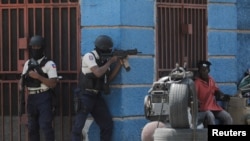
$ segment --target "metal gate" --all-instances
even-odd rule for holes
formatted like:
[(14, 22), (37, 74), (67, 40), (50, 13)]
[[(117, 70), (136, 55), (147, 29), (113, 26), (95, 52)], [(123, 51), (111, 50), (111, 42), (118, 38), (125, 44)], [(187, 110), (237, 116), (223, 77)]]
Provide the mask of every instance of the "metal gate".
[(179, 63), (182, 67), (185, 61), (189, 70), (196, 70), (196, 65), (199, 60), (203, 59), (207, 59), (207, 0), (157, 0), (157, 14), (156, 23), (157, 21), (156, 31), (157, 47), (156, 51), (157, 61), (157, 78), (168, 75), (170, 71), (174, 68), (176, 63)]
[(57, 102), (58, 105), (53, 125), (55, 128), (56, 140), (60, 141), (69, 140), (71, 131), (72, 113), (72, 98), (71, 94), (77, 83), (78, 74), (80, 67), (80, 23), (79, 4), (78, 0), (1, 0), (0, 3), (0, 141), (27, 141), (27, 115), (23, 114), (20, 118), (18, 115), (19, 96), (18, 87), (18, 82), (24, 63), (28, 58), (28, 43), (31, 36), (39, 34), (45, 37), (46, 52), (47, 56), (53, 60), (57, 64), (58, 74), (64, 78), (58, 82), (60, 83), (56, 86)]

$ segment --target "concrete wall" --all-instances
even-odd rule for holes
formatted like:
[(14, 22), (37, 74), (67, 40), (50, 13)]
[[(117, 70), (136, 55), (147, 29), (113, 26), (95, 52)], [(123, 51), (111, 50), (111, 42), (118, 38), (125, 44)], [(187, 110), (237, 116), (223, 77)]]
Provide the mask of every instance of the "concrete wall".
[(238, 81), (237, 74), (237, 60), (236, 56), (237, 52), (237, 9), (235, 0), (210, 0), (208, 6), (208, 57), (212, 64), (211, 69), (211, 74), (215, 79), (218, 83), (220, 87), (225, 93), (232, 94), (236, 93), (237, 87), (236, 82)]
[(250, 68), (250, 58), (249, 54), (250, 50), (250, 12), (250, 1), (248, 0), (237, 0), (237, 31), (238, 29), (237, 38), (237, 47), (238, 47), (236, 56), (238, 65), (237, 64), (238, 72), (238, 79), (240, 79), (244, 76), (241, 75), (246, 71), (246, 69)]
[(236, 93), (238, 84), (243, 77), (244, 72), (250, 67), (249, 59), (249, 34), (250, 22), (249, 18), (250, 14), (249, 11), (249, 7), (250, 1), (246, 0), (209, 0), (208, 7), (208, 53), (209, 59), (212, 63), (211, 70), (211, 74), (215, 79), (218, 83), (221, 89), (226, 93), (232, 95)]

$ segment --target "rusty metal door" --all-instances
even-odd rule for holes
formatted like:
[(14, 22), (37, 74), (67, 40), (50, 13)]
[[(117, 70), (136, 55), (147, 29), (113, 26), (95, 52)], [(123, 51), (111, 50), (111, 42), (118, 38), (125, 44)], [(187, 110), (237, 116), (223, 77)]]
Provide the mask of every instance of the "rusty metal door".
[(19, 96), (18, 87), (18, 82), (24, 63), (28, 58), (28, 43), (31, 36), (39, 34), (45, 37), (46, 52), (47, 56), (53, 60), (57, 64), (58, 74), (64, 78), (59, 82), (55, 90), (57, 95), (57, 102), (58, 106), (56, 110), (56, 114), (53, 126), (55, 127), (56, 140), (62, 141), (69, 140), (72, 120), (72, 90), (76, 87), (80, 63), (80, 23), (79, 4), (78, 0), (1, 0), (0, 3), (0, 140), (5, 141), (27, 141), (27, 115), (25, 114), (20, 117), (18, 115)]
[(207, 59), (207, 0), (157, 0), (157, 16), (156, 20), (157, 24), (156, 31), (157, 46), (156, 50), (157, 70), (157, 78), (168, 75), (170, 71), (174, 68), (176, 63), (179, 63), (182, 67), (185, 61), (189, 70), (196, 70), (196, 65), (199, 60), (203, 59)]

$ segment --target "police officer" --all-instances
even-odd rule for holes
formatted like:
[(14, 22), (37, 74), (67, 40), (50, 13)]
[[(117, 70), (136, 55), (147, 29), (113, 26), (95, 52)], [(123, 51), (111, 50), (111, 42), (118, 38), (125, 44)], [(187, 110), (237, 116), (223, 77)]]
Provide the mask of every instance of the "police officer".
[(85, 54), (82, 58), (82, 66), (79, 79), (80, 95), (80, 108), (76, 114), (75, 118), (75, 122), (72, 129), (72, 141), (81, 141), (81, 136), (82, 130), (84, 126), (89, 113), (90, 113), (98, 125), (100, 129), (100, 141), (111, 141), (112, 134), (113, 128), (113, 124), (112, 117), (108, 108), (101, 94), (104, 93), (109, 94), (109, 83), (117, 74), (121, 68), (121, 64), (118, 57), (114, 56), (108, 59), (103, 57), (105, 53), (106, 54), (112, 53), (113, 41), (109, 36), (105, 35), (101, 35), (96, 38), (95, 42), (95, 46), (94, 50), (90, 52)]
[(52, 61), (47, 59), (44, 54), (45, 47), (44, 45), (44, 41), (43, 37), (39, 35), (34, 35), (30, 40), (29, 45), (29, 49), (30, 59), (26, 61), (24, 65), (23, 70), (19, 84), (19, 91), (25, 88), (21, 86), (26, 86), (28, 90), (29, 95), (27, 101), (28, 125), (28, 129), (29, 141), (40, 141), (40, 137), (39, 130), (41, 128), (45, 136), (45, 141), (55, 141), (54, 130), (52, 127), (53, 114), (52, 109), (52, 97), (51, 88), (55, 87), (57, 83), (57, 71), (55, 63)]

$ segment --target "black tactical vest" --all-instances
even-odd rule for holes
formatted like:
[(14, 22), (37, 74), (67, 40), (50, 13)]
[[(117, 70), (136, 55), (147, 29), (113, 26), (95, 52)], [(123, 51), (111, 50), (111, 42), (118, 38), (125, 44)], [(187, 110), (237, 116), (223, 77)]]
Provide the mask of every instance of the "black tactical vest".
[(36, 88), (41, 86), (41, 81), (37, 79), (32, 79), (34, 78), (29, 77), (28, 72), (31, 70), (35, 70), (41, 75), (44, 77), (48, 78), (48, 75), (42, 71), (42, 67), (49, 61), (46, 56), (41, 62), (39, 65), (37, 62), (33, 62), (36, 60), (31, 60), (30, 58), (28, 65), (28, 69), (25, 75), (24, 76), (24, 85), (28, 87)]
[[(82, 70), (81, 72), (80, 70), (79, 82), (78, 80), (79, 83), (79, 87), (82, 89), (90, 89), (99, 90), (103, 90), (105, 85), (105, 81), (108, 80), (108, 72), (110, 71), (108, 71), (102, 76), (98, 78), (99, 77), (97, 77), (92, 73), (83, 74)], [(97, 65), (100, 67), (104, 65), (107, 61), (108, 60), (97, 59), (93, 52), (91, 52), (94, 56), (96, 60)]]

